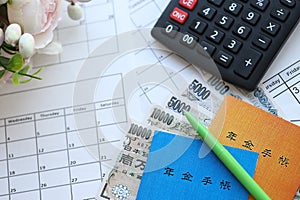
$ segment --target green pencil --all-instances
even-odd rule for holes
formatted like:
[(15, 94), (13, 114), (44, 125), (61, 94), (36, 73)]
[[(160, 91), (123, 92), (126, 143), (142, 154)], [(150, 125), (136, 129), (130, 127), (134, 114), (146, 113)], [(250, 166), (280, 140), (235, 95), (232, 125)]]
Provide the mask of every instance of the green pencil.
[(203, 140), (212, 150), (216, 155), (231, 172), (240, 182), (256, 200), (266, 200), (271, 199), (262, 189), (255, 181), (226, 149), (224, 147), (209, 131), (208, 129), (191, 114), (188, 112), (184, 112), (185, 116), (193, 127), (198, 133)]

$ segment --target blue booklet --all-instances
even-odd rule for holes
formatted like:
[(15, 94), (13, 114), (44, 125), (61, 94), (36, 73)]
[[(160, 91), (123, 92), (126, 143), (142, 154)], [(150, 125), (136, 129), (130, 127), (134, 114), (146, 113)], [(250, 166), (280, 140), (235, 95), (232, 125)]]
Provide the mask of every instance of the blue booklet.
[[(202, 141), (172, 134), (160, 131), (156, 131), (151, 144), (150, 151), (139, 189), (137, 199), (157, 200), (196, 199), (224, 199), (237, 200), (248, 199), (249, 194), (247, 191), (207, 146)], [(245, 169), (253, 178), (258, 158), (258, 153), (230, 147), (226, 147), (228, 150)]]

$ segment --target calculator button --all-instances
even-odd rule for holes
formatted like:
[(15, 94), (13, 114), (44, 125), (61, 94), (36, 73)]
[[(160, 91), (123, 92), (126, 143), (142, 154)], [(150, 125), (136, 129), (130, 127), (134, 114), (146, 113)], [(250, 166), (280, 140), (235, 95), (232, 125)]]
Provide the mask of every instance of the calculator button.
[(199, 34), (202, 34), (205, 30), (207, 27), (207, 23), (204, 22), (198, 19), (195, 19), (189, 27), (190, 29)]
[(193, 48), (198, 41), (198, 37), (195, 36), (189, 33), (185, 33), (185, 35), (184, 33), (180, 40), (180, 43), (188, 47), (189, 48)]
[(224, 36), (224, 33), (222, 31), (215, 29), (210, 28), (209, 30), (208, 28), (207, 35), (206, 37), (213, 42), (217, 44), (219, 44), (222, 40)]
[(271, 11), (271, 16), (274, 17), (274, 18), (284, 22), (287, 18), (288, 17), (290, 12), (286, 9), (281, 7), (282, 8), (276, 8)]
[(181, 24), (184, 24), (187, 19), (189, 15), (188, 13), (176, 7), (175, 7), (171, 13), (170, 16), (171, 19)]
[(264, 11), (268, 6), (270, 2), (268, 1), (270, 0), (251, 0), (251, 5), (255, 8), (259, 10)]
[(225, 48), (234, 53), (237, 53), (240, 49), (242, 45), (242, 43), (234, 38), (232, 37), (228, 38), (227, 37), (224, 41), (224, 48)]
[(217, 6), (221, 6), (223, 4), (224, 0), (208, 0), (208, 2), (213, 4)]
[(229, 29), (233, 23), (234, 19), (233, 21), (233, 18), (230, 17), (225, 15), (219, 14), (216, 19), (216, 24), (225, 29)]
[(280, 2), (284, 5), (288, 7), (293, 8), (296, 4), (295, 0), (280, 0)]
[(209, 20), (211, 20), (214, 16), (216, 12), (217, 11), (213, 8), (206, 6), (202, 6), (202, 7), (198, 12), (199, 15)]
[(233, 32), (234, 34), (243, 39), (249, 38), (248, 37), (252, 30), (248, 26), (239, 24), (234, 28)]
[(197, 4), (198, 0), (180, 0), (179, 3), (180, 5), (190, 10), (193, 10)]
[(233, 59), (233, 56), (230, 55), (222, 51), (219, 51), (215, 58), (215, 60), (216, 62), (224, 67), (227, 67), (225, 68), (229, 67), (229, 66)]
[(264, 24), (263, 22), (262, 30), (271, 35), (275, 36), (280, 29), (280, 25), (276, 23), (273, 21), (269, 21), (271, 20), (267, 21)]
[(257, 23), (260, 18), (260, 14), (257, 13), (250, 9), (247, 10), (247, 11), (243, 13), (242, 18), (245, 22), (247, 22), (252, 25), (258, 24)]
[(207, 52), (210, 56), (212, 56), (216, 49), (216, 47), (212, 45), (205, 41), (201, 41), (199, 48), (198, 46), (198, 50), (201, 54), (203, 50)]
[(174, 38), (180, 30), (181, 29), (177, 26), (174, 26), (176, 25), (169, 23), (171, 22), (166, 22), (161, 31), (168, 36), (172, 38)]
[(272, 41), (269, 37), (266, 36), (261, 34), (257, 34), (254, 38), (254, 40), (252, 42), (253, 44), (263, 50), (266, 50), (268, 48)]
[(226, 5), (224, 7), (225, 10), (233, 15), (237, 16), (239, 14), (243, 7), (241, 4), (237, 3), (234, 1), (226, 1)]
[(255, 50), (250, 48), (251, 49), (247, 49), (247, 53), (245, 54), (241, 54), (241, 57), (236, 66), (238, 66), (238, 68), (234, 70), (234, 72), (243, 77), (247, 79), (250, 75), (257, 65), (262, 55), (261, 53)]

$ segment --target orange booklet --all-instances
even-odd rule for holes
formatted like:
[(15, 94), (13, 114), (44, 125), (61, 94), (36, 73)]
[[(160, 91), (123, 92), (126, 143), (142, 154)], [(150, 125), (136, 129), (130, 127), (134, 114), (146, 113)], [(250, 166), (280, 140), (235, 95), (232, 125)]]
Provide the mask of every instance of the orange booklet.
[(257, 166), (254, 177), (257, 182), (266, 192), (272, 199), (284, 200), (293, 199), (300, 184), (300, 157), (299, 153), (300, 147), (300, 127), (273, 115), (231, 96), (227, 96), (222, 104), (209, 129), (219, 140), (222, 144), (238, 148), (254, 151), (259, 153), (259, 157)]

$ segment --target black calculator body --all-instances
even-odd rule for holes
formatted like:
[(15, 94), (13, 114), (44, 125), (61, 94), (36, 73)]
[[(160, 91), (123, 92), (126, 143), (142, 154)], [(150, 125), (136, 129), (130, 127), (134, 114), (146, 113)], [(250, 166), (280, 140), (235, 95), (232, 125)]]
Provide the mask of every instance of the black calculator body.
[(266, 72), (283, 45), (298, 23), (300, 15), (300, 0), (172, 0), (169, 4), (158, 20), (151, 32), (152, 36), (164, 45), (184, 58), (189, 62), (212, 73), (217, 73), (208, 66), (203, 66), (203, 51), (214, 61), (216, 68), (222, 79), (250, 91), (254, 90)]

